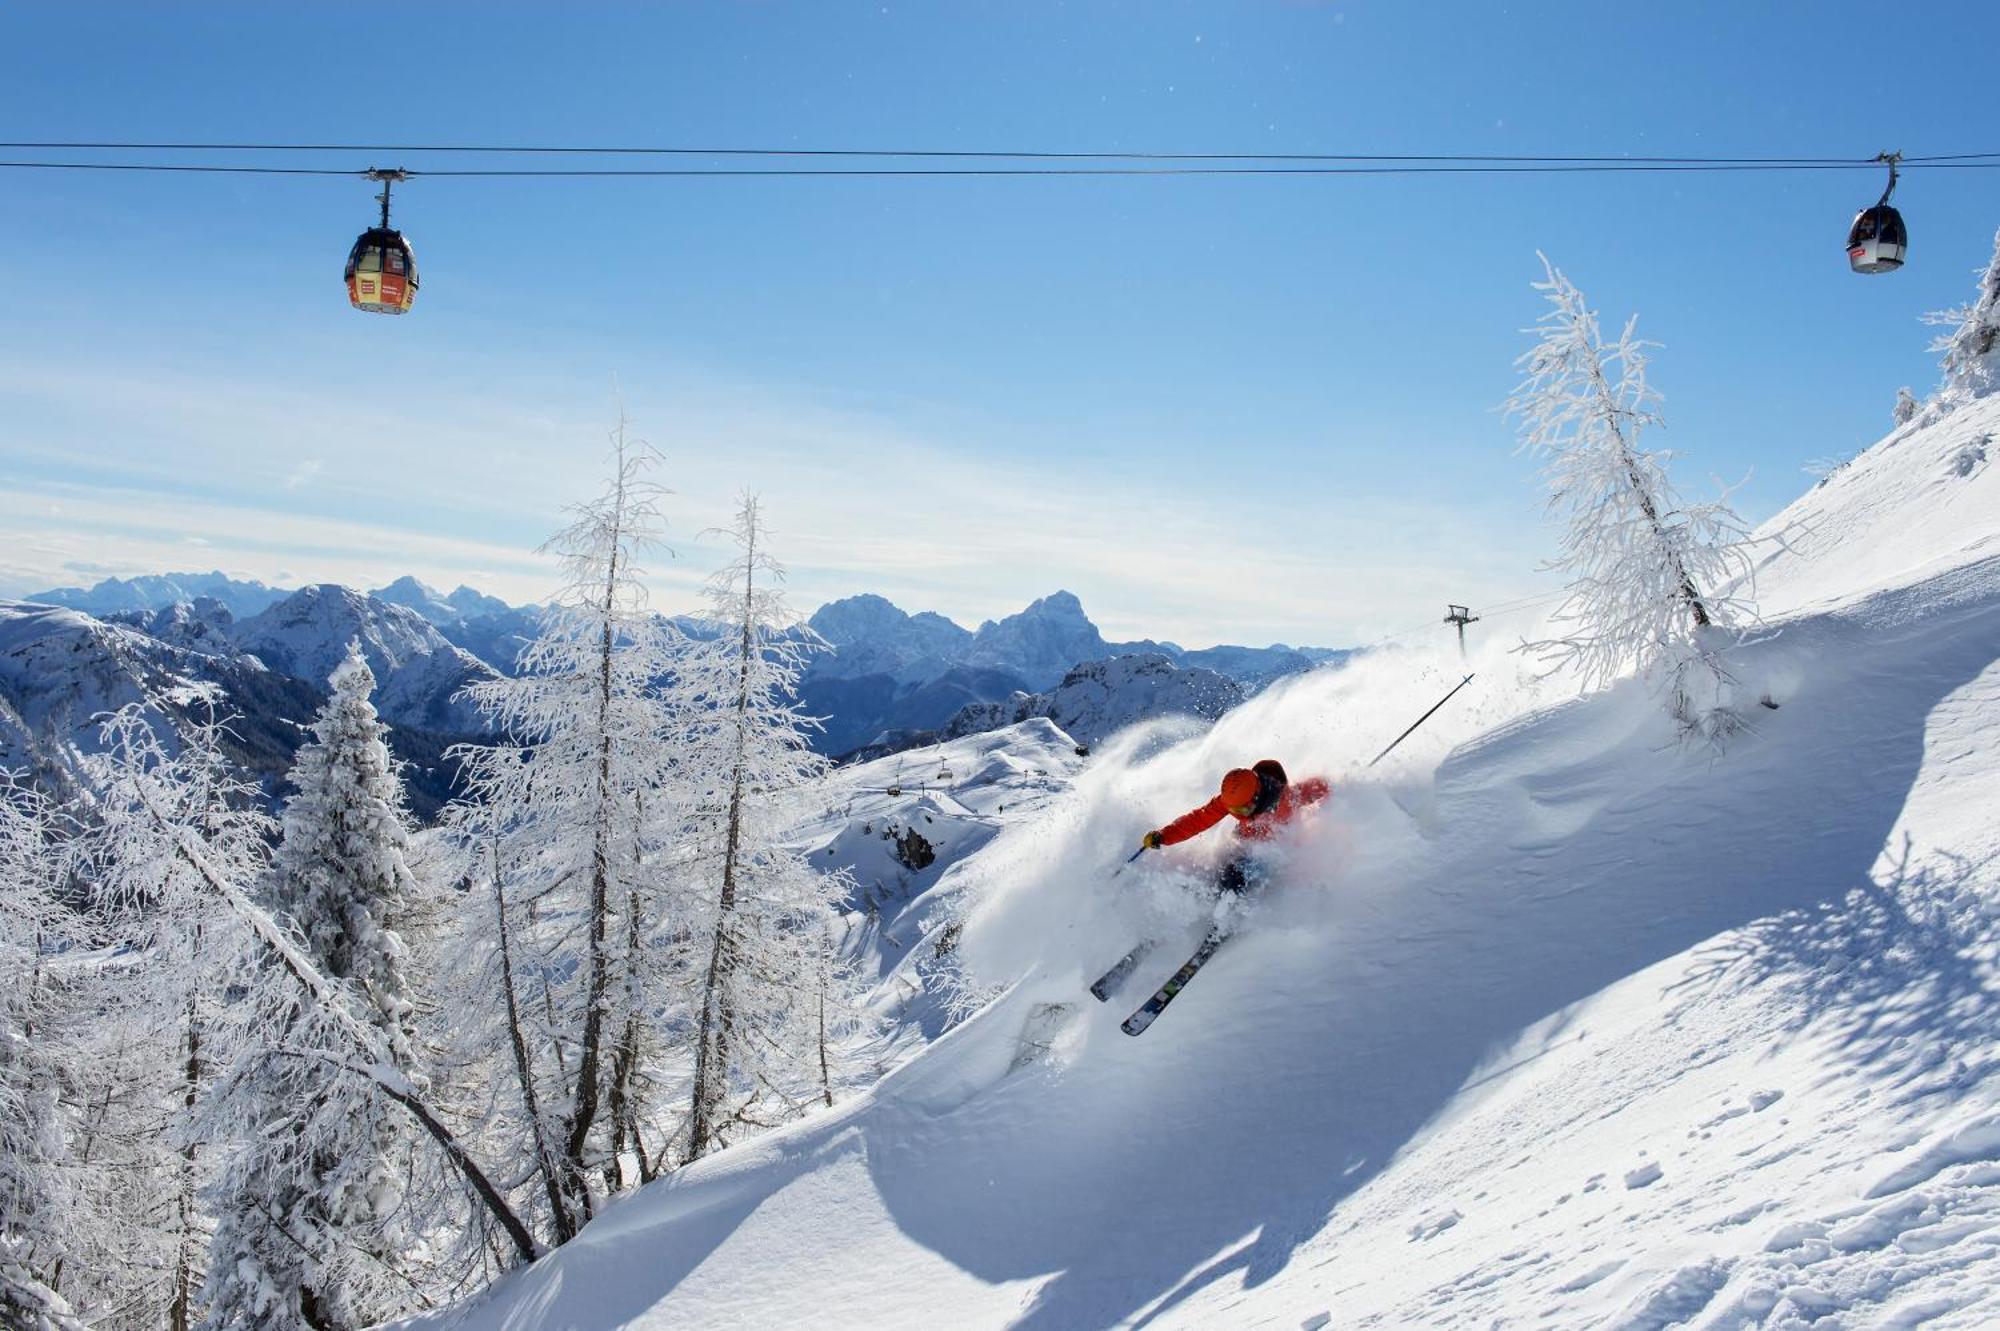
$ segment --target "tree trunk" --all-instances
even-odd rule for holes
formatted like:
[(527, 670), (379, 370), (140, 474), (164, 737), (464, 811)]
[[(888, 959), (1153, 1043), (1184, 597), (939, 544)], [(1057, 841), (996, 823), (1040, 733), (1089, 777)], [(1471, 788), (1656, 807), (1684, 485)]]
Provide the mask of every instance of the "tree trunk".
[[(170, 1302), (167, 1312), (168, 1331), (189, 1331), (192, 1318), (196, 1254), (195, 1233), (195, 1167), (198, 1146), (191, 1140), (183, 1150), (176, 1209), (179, 1231)], [(196, 992), (190, 988), (185, 1016), (186, 1026), (183, 1109), (190, 1121), (198, 1102), (202, 1069)], [(198, 967), (200, 962), (199, 940), (190, 966)]]
[(1698, 629), (1710, 627), (1711, 619), (1700, 593), (1678, 556), (1666, 548), (1666, 537), (1652, 494), (1643, 484), (1629, 444), (1623, 432), (1619, 418), (1627, 413), (1616, 402), (1593, 346), (1591, 360), (1591, 375), (1609, 427), (1618, 446), (1620, 456), (1642, 512), (1662, 547), (1663, 556), (1674, 570), (1679, 588), (1678, 595), (1689, 607), (1695, 625)]
[(827, 986), (826, 977), (822, 973), (818, 997), (818, 1048), (823, 1100), (829, 1109), (835, 1104), (831, 1088), (827, 1038), (826, 1012)]
[(714, 943), (705, 982), (697, 1064), (690, 1114), (690, 1137), (682, 1163), (698, 1160), (711, 1146), (717, 1113), (724, 1097), (729, 1064), (728, 1038), (732, 1021), (727, 989), (738, 959), (731, 935), (735, 905), (747, 747), (749, 686), (754, 640), (753, 610), (755, 529), (753, 520), (746, 542), (744, 605), (739, 664), (739, 689), (736, 704), (736, 738), (721, 885)]
[(562, 1188), (580, 1223), (591, 1216), (591, 1200), (585, 1172), (588, 1141), (597, 1116), (600, 1094), (600, 1065), (605, 1003), (609, 979), (606, 946), (610, 888), (610, 832), (614, 812), (611, 796), (611, 732), (612, 662), (615, 639), (613, 627), (621, 532), (618, 524), (624, 516), (624, 482), (621, 470), (606, 578), (598, 686), (598, 763), (587, 957), (586, 1006), (571, 1118), (564, 1147)]
[[(636, 886), (628, 890), (626, 943), (625, 1018), (615, 1054), (608, 1109), (614, 1136), (611, 1157), (605, 1164), (606, 1186), (615, 1191), (625, 1187), (622, 1154), (628, 1142), (636, 1153), (640, 1183), (651, 1181), (652, 1173), (640, 1136), (639, 1123), (643, 1108), (637, 1081), (642, 1042), (640, 957), (642, 948), (641, 899)], [(643, 826), (643, 803), (636, 806), (639, 826)], [(634, 862), (635, 881), (641, 864)]]
[(562, 1198), (555, 1155), (547, 1138), (547, 1127), (542, 1117), (533, 1078), (532, 1062), (520, 1017), (513, 974), (510, 938), (496, 829), (492, 845), (494, 896), (498, 947), (509, 1038), (523, 1108), (529, 1120), (536, 1156), (537, 1172), (541, 1174), (558, 1245), (567, 1242), (577, 1232)]

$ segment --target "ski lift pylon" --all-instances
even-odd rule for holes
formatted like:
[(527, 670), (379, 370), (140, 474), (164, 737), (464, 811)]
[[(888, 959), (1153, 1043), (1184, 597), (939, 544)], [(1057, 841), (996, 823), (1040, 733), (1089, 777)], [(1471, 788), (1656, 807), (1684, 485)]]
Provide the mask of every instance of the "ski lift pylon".
[(360, 234), (348, 256), (344, 274), (351, 305), (359, 311), (396, 315), (406, 313), (414, 302), (419, 283), (412, 250), (400, 232), (390, 228), (390, 193), (393, 183), (410, 178), (404, 170), (370, 168), (365, 175), (382, 184), (380, 224)]
[(1906, 227), (1900, 213), (1888, 203), (1897, 183), (1900, 152), (1883, 152), (1875, 158), (1889, 167), (1888, 182), (1877, 204), (1858, 213), (1850, 229), (1847, 241), (1847, 251), (1852, 271), (1863, 274), (1877, 274), (1891, 272), (1902, 266), (1906, 259), (1908, 239)]

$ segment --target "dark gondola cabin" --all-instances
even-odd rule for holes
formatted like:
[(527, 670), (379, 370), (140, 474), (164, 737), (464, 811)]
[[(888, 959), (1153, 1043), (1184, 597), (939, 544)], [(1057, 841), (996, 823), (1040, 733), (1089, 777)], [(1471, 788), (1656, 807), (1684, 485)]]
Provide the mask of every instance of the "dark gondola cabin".
[(1884, 204), (1862, 210), (1857, 216), (1848, 236), (1847, 248), (1852, 270), (1858, 273), (1873, 274), (1893, 271), (1903, 265), (1907, 249), (1907, 234), (1904, 222), (1896, 209)]
[(398, 231), (377, 227), (364, 232), (356, 241), (346, 263), (345, 276), (350, 301), (354, 308), (361, 311), (399, 315), (408, 311), (414, 301), (418, 286), (418, 278), (412, 252), (407, 242)]
[(1876, 274), (1894, 271), (1905, 263), (1908, 241), (1906, 228), (1899, 212), (1888, 202), (1897, 182), (1897, 167), (1901, 153), (1883, 153), (1876, 158), (1890, 167), (1888, 184), (1877, 204), (1859, 211), (1851, 227), (1847, 241), (1847, 251), (1852, 271), (1864, 274)]

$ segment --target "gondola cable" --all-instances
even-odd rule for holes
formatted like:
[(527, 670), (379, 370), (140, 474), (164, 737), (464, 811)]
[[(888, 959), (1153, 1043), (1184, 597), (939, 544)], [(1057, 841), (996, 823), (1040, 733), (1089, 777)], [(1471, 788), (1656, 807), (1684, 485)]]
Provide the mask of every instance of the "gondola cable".
[[(1871, 161), (1752, 163), (1613, 163), (1409, 165), (1255, 166), (920, 167), (742, 168), (433, 168), (404, 170), (403, 178), (896, 178), (1109, 177), (1133, 176), (1331, 176), (1701, 173), (1856, 170), (1879, 165)], [(0, 169), (123, 172), (193, 173), (371, 178), (368, 170), (203, 163), (130, 163), (0, 160)], [(1905, 158), (1902, 169), (1945, 170), (2000, 169), (2000, 160), (1914, 162)]]
[(1858, 213), (1848, 235), (1847, 253), (1855, 273), (1893, 272), (1907, 259), (1907, 228), (1890, 201), (1900, 168), (1926, 170), (2000, 169), (2000, 152), (1915, 156), (1884, 152), (1869, 159), (1809, 158), (1525, 157), (1489, 155), (1213, 154), (879, 149), (821, 149), (459, 145), (401, 146), (68, 142), (0, 142), (0, 151), (281, 152), (386, 151), (438, 154), (568, 154), (893, 160), (924, 159), (1032, 162), (1063, 161), (1065, 165), (889, 166), (471, 167), (364, 169), (206, 162), (0, 161), (0, 170), (220, 174), (362, 178), (382, 183), (380, 225), (363, 232), (350, 251), (343, 277), (354, 309), (398, 315), (412, 307), (418, 284), (413, 253), (405, 237), (389, 225), (390, 191), (394, 182), (424, 178), (805, 178), (1252, 176), (1346, 176), (1827, 171), (1889, 167), (1889, 182), (1877, 204)]
[[(28, 150), (414, 153), (441, 154), (595, 155), (729, 157), (795, 157), (1148, 161), (1293, 161), (1379, 163), (1790, 165), (1808, 165), (1867, 168), (1883, 160), (1817, 156), (1721, 157), (1635, 155), (1494, 154), (1383, 154), (1216, 152), (996, 150), (888, 148), (784, 148), (760, 146), (713, 147), (649, 145), (421, 145), (274, 143), (132, 142), (71, 140), (0, 142), (0, 151)], [(1907, 165), (2000, 159), (2000, 151), (1902, 157)]]

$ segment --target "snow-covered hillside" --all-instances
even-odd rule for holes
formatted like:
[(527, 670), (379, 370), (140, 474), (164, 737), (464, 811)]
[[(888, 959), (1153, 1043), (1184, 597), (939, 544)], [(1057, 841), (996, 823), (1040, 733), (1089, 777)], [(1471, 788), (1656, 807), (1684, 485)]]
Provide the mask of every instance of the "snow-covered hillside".
[(240, 714), (229, 740), (233, 758), (273, 787), (290, 762), (299, 723), (310, 717), (319, 695), (304, 682), (267, 670), (260, 662), (213, 643), (214, 633), (203, 622), (169, 610), (154, 612), (171, 620), (162, 630), (181, 633), (183, 641), (163, 640), (123, 624), (103, 622), (76, 611), (26, 602), (0, 602), (0, 771), (60, 765), (67, 750), (95, 750), (101, 715), (146, 698), (162, 699), (169, 708), (184, 709), (211, 692)]
[(1017, 694), (1007, 700), (967, 705), (945, 726), (943, 734), (955, 737), (1040, 716), (1050, 718), (1068, 734), (1091, 745), (1139, 721), (1174, 715), (1213, 720), (1243, 700), (1243, 690), (1231, 679), (1212, 670), (1182, 667), (1161, 654), (1143, 653), (1084, 663), (1069, 670), (1055, 688), (1040, 694)]
[[(1889, 437), (1775, 520), (1791, 542), (1760, 571), (1771, 632), (1730, 654), (1739, 680), (1778, 703), (1719, 757), (1677, 746), (1662, 708), (1637, 684), (1565, 700), (1513, 658), (1487, 653), (1475, 686), (1372, 773), (1360, 764), (1455, 679), (1455, 661), (1389, 653), (1277, 683), (1211, 727), (1142, 726), (1093, 754), (1070, 790), (953, 865), (939, 886), (966, 905), (954, 952), (986, 1004), (854, 1100), (688, 1168), (616, 1205), (569, 1245), (468, 1303), (411, 1324), (428, 1328), (1089, 1327), (1984, 1327), (2000, 1320), (2000, 611), (2000, 490), (1988, 463), (1998, 399)], [(1219, 769), (1267, 753), (1334, 779), (1334, 796), (1299, 832), (1249, 921), (1150, 1032), (1130, 1040), (1116, 1022), (1173, 962), (1154, 960), (1109, 1008), (1081, 989), (1138, 937), (1189, 943), (1210, 911), (1196, 889), (1215, 847), (1198, 842), (1120, 870), (1141, 832), (1208, 796)], [(1015, 1068), (1031, 1009), (1056, 1000), (1077, 1006), (1044, 1060)]]
[(911, 1035), (926, 1038), (941, 1033), (952, 994), (938, 950), (963, 906), (964, 866), (1004, 829), (1032, 822), (1069, 788), (1086, 763), (1075, 739), (1044, 717), (842, 768), (831, 786), (827, 813), (799, 831), (799, 842), (819, 868), (848, 871), (856, 884), (849, 906), (855, 923), (847, 955), (876, 985), (873, 1003), (899, 1048)]
[(485, 726), (476, 708), (456, 696), (466, 684), (494, 676), (492, 668), (446, 639), (427, 619), (406, 607), (385, 603), (349, 588), (326, 584), (304, 588), (231, 629), (231, 639), (240, 650), (253, 654), (274, 669), (311, 681), (325, 681), (344, 658), (349, 641), (359, 641), (378, 682), (376, 706), (392, 722), (459, 734), (477, 733)]

